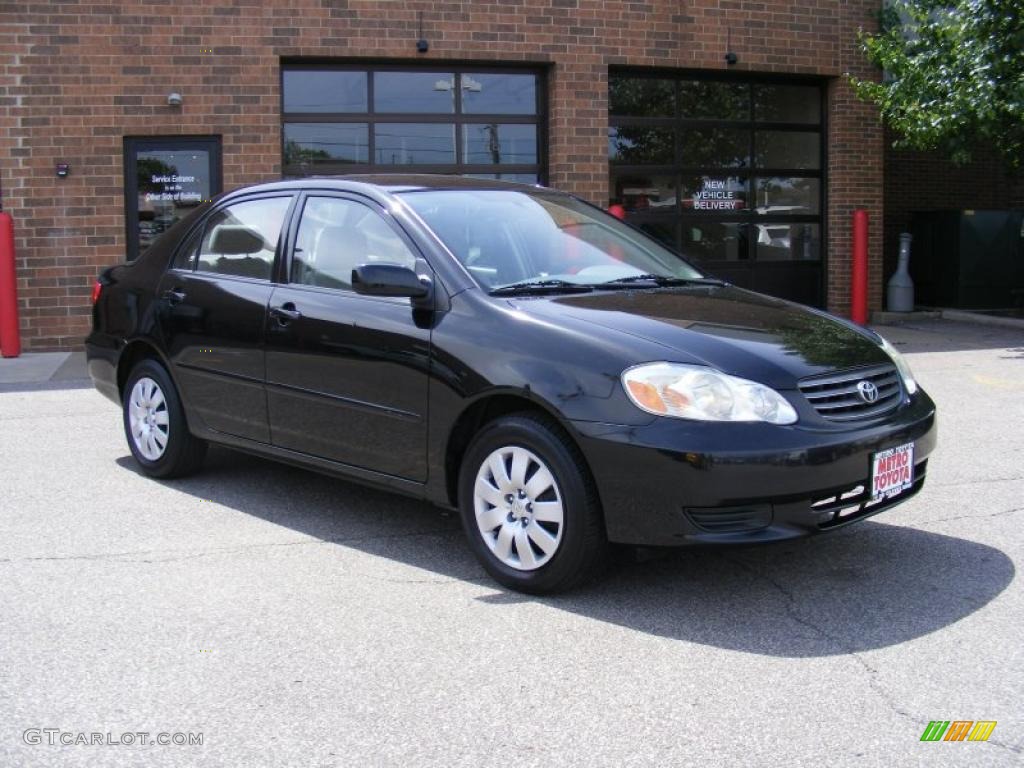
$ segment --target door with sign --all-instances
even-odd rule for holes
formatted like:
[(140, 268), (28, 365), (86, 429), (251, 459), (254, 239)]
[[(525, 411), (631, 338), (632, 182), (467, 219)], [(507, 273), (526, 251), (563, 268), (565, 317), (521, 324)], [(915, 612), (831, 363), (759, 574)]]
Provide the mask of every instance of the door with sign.
[(125, 205), (127, 259), (132, 260), (143, 252), (177, 221), (194, 208), (209, 200), (221, 191), (221, 163), (220, 136), (175, 136), (171, 137), (128, 137), (124, 139)]

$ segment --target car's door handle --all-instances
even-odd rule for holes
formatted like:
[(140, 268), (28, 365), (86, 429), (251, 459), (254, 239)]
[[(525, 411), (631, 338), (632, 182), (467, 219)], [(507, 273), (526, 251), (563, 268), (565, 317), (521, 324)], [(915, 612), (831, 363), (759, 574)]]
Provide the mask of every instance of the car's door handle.
[(302, 316), (300, 311), (298, 311), (293, 303), (289, 302), (277, 307), (271, 307), (269, 311), (271, 316), (275, 318), (282, 325), (286, 325), (291, 322), (298, 319)]
[(185, 292), (175, 289), (171, 289), (164, 291), (160, 297), (172, 304), (178, 304), (185, 300), (186, 296)]

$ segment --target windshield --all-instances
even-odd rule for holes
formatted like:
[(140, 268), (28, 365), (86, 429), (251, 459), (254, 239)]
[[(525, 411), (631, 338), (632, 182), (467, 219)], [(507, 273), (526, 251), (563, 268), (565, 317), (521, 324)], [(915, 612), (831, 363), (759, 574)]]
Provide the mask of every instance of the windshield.
[(645, 275), (663, 278), (700, 279), (702, 274), (676, 254), (612, 216), (566, 195), (541, 191), (497, 190), (431, 190), (400, 193), (402, 197), (485, 289), (491, 290), (517, 284), (543, 281), (549, 284), (570, 283), (588, 286)]

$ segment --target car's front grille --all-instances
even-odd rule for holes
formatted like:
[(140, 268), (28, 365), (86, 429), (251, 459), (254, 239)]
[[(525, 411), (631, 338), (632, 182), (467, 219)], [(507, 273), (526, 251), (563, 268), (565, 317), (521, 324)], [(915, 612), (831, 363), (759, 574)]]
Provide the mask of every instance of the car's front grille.
[[(884, 365), (813, 377), (801, 380), (798, 385), (801, 392), (820, 415), (829, 421), (842, 422), (860, 421), (880, 417), (894, 410), (899, 404), (902, 397), (902, 389), (897, 369), (892, 365)], [(857, 386), (862, 382), (869, 382), (874, 385), (877, 396), (873, 401), (862, 396)]]
[(905, 500), (918, 492), (923, 485), (927, 474), (928, 461), (924, 460), (914, 467), (914, 480), (911, 488), (891, 498), (872, 498), (865, 483), (846, 489), (835, 490), (825, 495), (812, 499), (810, 507), (818, 518), (818, 527), (824, 529), (834, 527), (876, 513)]

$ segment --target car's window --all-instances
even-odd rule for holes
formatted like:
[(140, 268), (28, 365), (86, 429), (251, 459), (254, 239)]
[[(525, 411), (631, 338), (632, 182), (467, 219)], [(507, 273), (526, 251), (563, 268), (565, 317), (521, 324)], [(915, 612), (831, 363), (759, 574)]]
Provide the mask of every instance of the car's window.
[(411, 268), (415, 267), (415, 256), (382, 216), (367, 205), (347, 199), (324, 197), (309, 197), (304, 205), (291, 266), (291, 282), (324, 287), (351, 289), (351, 270), (363, 264), (381, 262), (397, 264)]
[(191, 271), (195, 269), (196, 265), (196, 258), (199, 251), (200, 240), (202, 232), (201, 225), (190, 237), (186, 243), (179, 249), (175, 257), (172, 267), (176, 269)]
[(566, 195), (546, 191), (482, 190), (433, 190), (402, 193), (402, 196), (483, 287), (490, 288), (534, 280), (558, 280), (589, 285), (646, 274), (687, 279), (701, 278), (701, 273), (667, 248), (609, 215)]
[(284, 220), (292, 197), (272, 197), (245, 201), (233, 204), (215, 213), (208, 219), (198, 257), (198, 270), (220, 274), (266, 279), (270, 279), (277, 245)]

